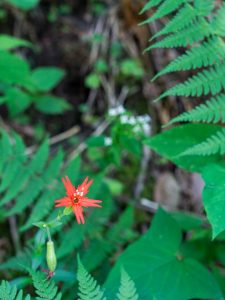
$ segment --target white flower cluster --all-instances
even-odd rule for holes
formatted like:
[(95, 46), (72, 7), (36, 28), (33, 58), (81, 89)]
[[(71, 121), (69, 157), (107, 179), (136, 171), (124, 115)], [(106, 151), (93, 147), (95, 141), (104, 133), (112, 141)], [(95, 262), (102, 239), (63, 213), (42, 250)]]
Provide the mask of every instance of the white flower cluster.
[(112, 108), (110, 108), (108, 112), (109, 116), (114, 117), (114, 116), (118, 116), (124, 114), (126, 111), (122, 105), (119, 105), (119, 106)]
[(105, 137), (104, 141), (104, 145), (107, 146), (113, 145), (112, 144), (113, 142), (111, 137)]
[(129, 124), (134, 126), (133, 129), (133, 131), (136, 133), (138, 133), (143, 130), (146, 135), (150, 135), (151, 131), (151, 127), (150, 125), (151, 119), (149, 115), (145, 114), (146, 115), (136, 116), (138, 117), (133, 116), (123, 115), (120, 116), (120, 120), (121, 124)]

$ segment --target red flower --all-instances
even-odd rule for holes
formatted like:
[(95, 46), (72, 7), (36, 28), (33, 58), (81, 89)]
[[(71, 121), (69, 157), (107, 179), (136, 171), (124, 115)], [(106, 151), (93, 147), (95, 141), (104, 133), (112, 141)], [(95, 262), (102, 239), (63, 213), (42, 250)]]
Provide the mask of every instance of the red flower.
[(77, 190), (72, 184), (67, 175), (66, 177), (61, 179), (65, 187), (66, 191), (67, 197), (65, 197), (55, 201), (55, 207), (65, 206), (68, 207), (72, 207), (72, 209), (79, 225), (82, 221), (83, 225), (85, 223), (82, 206), (83, 207), (102, 207), (97, 203), (99, 203), (103, 202), (100, 200), (96, 200), (90, 199), (84, 196), (88, 193), (88, 188), (89, 188), (93, 181), (93, 180), (88, 181), (88, 177), (86, 177), (82, 184), (77, 187)]

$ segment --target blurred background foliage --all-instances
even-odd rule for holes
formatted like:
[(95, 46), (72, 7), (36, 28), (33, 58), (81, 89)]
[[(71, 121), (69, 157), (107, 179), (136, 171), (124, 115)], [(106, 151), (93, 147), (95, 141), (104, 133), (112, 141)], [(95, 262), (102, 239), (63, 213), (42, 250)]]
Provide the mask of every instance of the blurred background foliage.
[[(66, 216), (62, 225), (51, 229), (58, 259), (58, 265), (54, 279), (65, 300), (75, 299), (78, 290), (77, 279), (84, 280), (86, 273), (81, 264), (77, 263), (78, 252), (86, 270), (92, 273), (100, 285), (105, 288), (108, 299), (114, 299), (119, 287), (121, 266), (125, 268), (121, 278), (128, 282), (127, 271), (134, 282), (141, 300), (150, 299), (222, 299), (225, 288), (223, 277), (225, 261), (223, 232), (212, 243), (210, 227), (203, 213), (201, 198), (203, 182), (198, 173), (190, 174), (178, 167), (197, 173), (201, 160), (194, 163), (187, 160), (174, 160), (174, 136), (182, 140), (189, 130), (195, 133), (197, 140), (201, 132), (214, 133), (214, 129), (200, 130), (184, 127), (184, 133), (172, 131), (149, 141), (149, 137), (173, 117), (193, 105), (180, 99), (155, 104), (151, 101), (171, 85), (171, 79), (163, 78), (152, 84), (149, 79), (174, 55), (174, 50), (143, 53), (154, 33), (152, 25), (137, 26), (149, 17), (149, 11), (139, 14), (145, 3), (141, 0), (102, 1), (92, 0), (75, 1), (25, 0), (5, 0), (0, 2), (0, 121), (1, 127), (0, 150), (0, 277), (19, 289), (23, 288), (33, 296), (35, 290), (31, 288), (31, 277), (36, 280), (34, 270), (45, 270), (46, 232), (33, 225), (43, 221), (49, 222), (58, 215), (59, 210), (54, 208), (54, 201), (65, 195), (61, 179), (66, 174), (76, 186), (88, 175), (95, 180), (90, 190), (90, 198), (103, 200), (103, 209), (86, 211), (86, 223), (82, 226), (76, 224), (73, 215)], [(151, 152), (148, 144), (155, 150), (167, 151), (163, 159)], [(172, 76), (172, 82), (178, 82), (184, 75)], [(156, 213), (159, 204), (169, 211), (160, 210)], [(221, 157), (215, 156), (211, 161), (216, 162)], [(167, 149), (162, 143), (167, 140)], [(176, 277), (181, 281), (174, 284)], [(196, 287), (192, 288), (194, 277)], [(167, 292), (174, 285), (173, 292)], [(77, 266), (81, 270), (77, 276)], [(24, 265), (30, 268), (27, 273)]]

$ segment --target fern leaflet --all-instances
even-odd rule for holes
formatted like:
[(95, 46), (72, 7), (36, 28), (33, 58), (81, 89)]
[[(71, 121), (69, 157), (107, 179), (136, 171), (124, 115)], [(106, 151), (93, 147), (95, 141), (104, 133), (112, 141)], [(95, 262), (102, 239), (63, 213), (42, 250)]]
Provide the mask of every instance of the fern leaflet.
[(123, 268), (121, 271), (121, 285), (119, 289), (119, 293), (117, 295), (117, 300), (137, 300), (139, 299), (134, 282), (132, 281), (130, 277)]
[(188, 4), (187, 4), (182, 7), (182, 8), (174, 17), (173, 19), (164, 26), (162, 30), (158, 31), (152, 38), (151, 40), (162, 35), (170, 34), (171, 33), (181, 30), (191, 23), (195, 20), (197, 16), (196, 11), (193, 7)]
[(172, 72), (189, 70), (199, 68), (206, 67), (211, 65), (218, 64), (225, 60), (225, 45), (221, 38), (214, 37), (198, 46), (194, 47), (190, 50), (186, 51), (186, 53), (180, 56), (176, 59), (170, 63), (155, 76), (152, 81), (161, 76), (168, 73)]
[(186, 0), (164, 0), (162, 4), (162, 6), (161, 4), (155, 14), (143, 22), (142, 24), (145, 24), (151, 22), (169, 14), (176, 10), (182, 4), (186, 2)]
[(28, 270), (32, 278), (33, 284), (35, 288), (35, 291), (37, 295), (36, 300), (60, 300), (62, 295), (60, 294), (62, 293), (58, 293), (58, 289), (55, 285), (53, 281), (54, 280), (50, 280), (46, 279), (46, 274), (45, 274), (42, 272), (29, 269), (30, 270)]
[(198, 73), (183, 83), (177, 85), (173, 87), (161, 95), (158, 99), (164, 98), (164, 97), (173, 95), (174, 96), (195, 96), (208, 95), (210, 92), (213, 96), (220, 92), (224, 87), (225, 89), (225, 64), (221, 64), (221, 65), (207, 69), (203, 71)]
[(170, 125), (177, 122), (197, 122), (212, 123), (225, 122), (225, 94), (221, 94), (209, 100), (204, 104), (202, 104), (196, 107), (190, 111), (184, 113), (172, 119), (167, 125)]
[(225, 30), (224, 32), (225, 24), (225, 3), (223, 3), (223, 4), (218, 11), (216, 15), (212, 21), (212, 28), (215, 34), (219, 36), (224, 37), (225, 35)]
[(195, 42), (200, 41), (207, 37), (211, 35), (212, 31), (210, 26), (209, 25), (203, 18), (200, 18), (196, 21), (195, 21), (186, 28), (186, 26), (184, 29), (174, 33), (166, 37), (160, 41), (148, 47), (145, 51), (147, 51), (156, 48), (169, 48), (180, 47), (184, 47)]
[(79, 295), (79, 300), (106, 300), (102, 291), (101, 290), (100, 286), (98, 285), (96, 281), (86, 270), (78, 257), (78, 271), (77, 276), (79, 284), (79, 290), (78, 297)]
[(151, 1), (147, 2), (141, 11), (141, 13), (143, 13), (155, 6), (159, 5), (162, 0), (149, 0)]
[(31, 299), (29, 295), (27, 295), (24, 299), (23, 295), (23, 291), (21, 290), (18, 292), (16, 287), (14, 286), (10, 286), (9, 282), (3, 280), (0, 285), (0, 300), (29, 300)]
[(225, 153), (225, 128), (223, 128), (215, 134), (209, 137), (207, 140), (188, 149), (180, 155), (183, 155), (181, 156), (188, 155), (200, 155), (205, 156), (214, 154), (218, 153), (222, 155)]

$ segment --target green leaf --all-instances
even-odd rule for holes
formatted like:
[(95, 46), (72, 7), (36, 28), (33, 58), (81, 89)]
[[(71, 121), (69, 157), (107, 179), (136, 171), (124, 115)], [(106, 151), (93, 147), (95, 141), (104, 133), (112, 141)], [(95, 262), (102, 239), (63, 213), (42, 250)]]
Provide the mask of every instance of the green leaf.
[(209, 165), (203, 170), (202, 175), (206, 185), (203, 191), (203, 200), (205, 209), (207, 213), (207, 216), (212, 226), (213, 230), (213, 239), (218, 235), (225, 230), (225, 187), (224, 189), (225, 183), (225, 164), (218, 165), (214, 164), (213, 165)]
[(221, 156), (217, 154), (206, 157), (200, 157), (197, 155), (192, 155), (183, 157), (179, 155), (189, 148), (204, 141), (209, 136), (215, 133), (222, 128), (220, 126), (204, 124), (185, 124), (187, 125), (177, 126), (174, 128), (165, 131), (151, 138), (146, 140), (145, 143), (158, 153), (164, 157), (170, 160), (179, 166), (189, 171), (195, 172), (201, 171), (204, 167), (210, 163), (218, 162), (222, 161)]
[(46, 222), (39, 221), (41, 222), (37, 222), (33, 223), (33, 225), (41, 229), (43, 229), (45, 226), (44, 227), (45, 223)]
[(125, 251), (119, 258), (115, 266), (110, 273), (105, 285), (106, 290), (110, 291), (109, 299), (113, 299), (113, 295), (116, 291), (116, 288), (119, 284), (119, 269), (123, 266), (134, 281), (141, 300), (150, 300), (154, 295), (157, 299), (170, 300), (184, 300), (196, 298), (205, 299), (217, 299), (222, 296), (218, 285), (214, 278), (208, 270), (195, 260), (187, 258), (181, 257), (179, 253), (179, 249), (181, 241), (181, 231), (176, 221), (163, 210), (159, 209), (153, 220), (150, 228), (145, 235), (128, 247)]
[(106, 61), (102, 59), (98, 59), (95, 64), (95, 68), (97, 72), (102, 73), (104, 73), (108, 71), (108, 66)]
[(191, 230), (201, 227), (204, 223), (204, 217), (201, 217), (193, 214), (181, 212), (175, 212), (171, 213), (172, 216), (177, 222), (180, 226), (182, 230), (188, 231)]
[(27, 11), (25, 10), (29, 10), (33, 8), (39, 4), (40, 0), (7, 0), (8, 2), (17, 7), (21, 9)]
[(16, 38), (12, 36), (1, 34), (0, 37), (0, 50), (10, 50), (15, 48), (24, 46), (25, 47), (31, 47), (32, 44), (24, 40)]
[(61, 80), (62, 80), (65, 75), (65, 71), (61, 69), (54, 67), (40, 67), (32, 71), (31, 77), (33, 81), (36, 86), (40, 91), (47, 92), (56, 87)]
[(9, 110), (10, 117), (14, 117), (18, 115), (29, 107), (31, 103), (31, 99), (30, 99), (29, 95), (17, 88), (11, 88), (6, 90), (6, 104)]
[(85, 79), (85, 84), (88, 88), (92, 89), (96, 89), (99, 88), (99, 87), (101, 83), (99, 75), (95, 73), (92, 73), (88, 75)]
[(124, 184), (120, 181), (115, 179), (110, 178), (106, 178), (108, 179), (105, 179), (105, 183), (106, 183), (109, 189), (112, 194), (113, 195), (117, 196), (121, 195), (122, 192), (124, 188)]
[(47, 114), (61, 114), (65, 111), (71, 108), (71, 106), (65, 99), (51, 95), (45, 95), (37, 98), (36, 99), (35, 107), (40, 111)]
[(89, 138), (86, 140), (86, 144), (90, 147), (104, 147), (105, 145), (105, 136), (101, 135), (99, 136), (93, 136)]
[(71, 206), (69, 207), (65, 207), (65, 209), (63, 211), (63, 215), (70, 215), (73, 211)]
[(29, 67), (28, 63), (17, 56), (6, 52), (0, 51), (0, 80), (4, 83), (15, 84), (19, 84), (24, 85), (22, 84), (27, 84), (29, 73)]
[(126, 76), (130, 76), (135, 78), (139, 78), (143, 76), (144, 72), (144, 71), (139, 62), (135, 60), (130, 59), (126, 59), (122, 61), (121, 66), (121, 70), (122, 74)]

